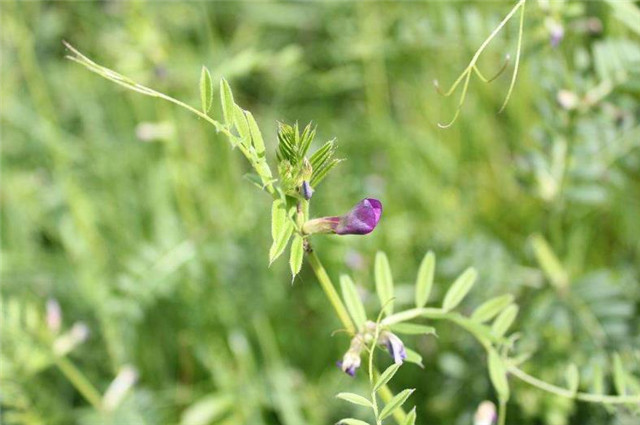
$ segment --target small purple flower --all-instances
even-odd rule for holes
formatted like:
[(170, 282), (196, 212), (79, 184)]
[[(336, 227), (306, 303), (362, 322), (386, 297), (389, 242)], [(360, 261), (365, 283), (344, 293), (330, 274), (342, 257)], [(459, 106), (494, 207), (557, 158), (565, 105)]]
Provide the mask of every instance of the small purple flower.
[(380, 334), (380, 344), (385, 346), (396, 364), (402, 364), (407, 357), (405, 348), (403, 342), (395, 334), (385, 331)]
[(359, 354), (350, 349), (344, 356), (342, 361), (337, 362), (338, 367), (344, 372), (351, 376), (355, 376), (356, 370), (360, 367), (361, 363), (361, 359)]
[(373, 231), (379, 222), (382, 212), (382, 205), (379, 200), (371, 198), (365, 198), (352, 208), (352, 210), (343, 216), (325, 217), (310, 220), (304, 224), (302, 229), (305, 234), (324, 233), (334, 233), (340, 235), (347, 235), (351, 234), (360, 235), (364, 235)]

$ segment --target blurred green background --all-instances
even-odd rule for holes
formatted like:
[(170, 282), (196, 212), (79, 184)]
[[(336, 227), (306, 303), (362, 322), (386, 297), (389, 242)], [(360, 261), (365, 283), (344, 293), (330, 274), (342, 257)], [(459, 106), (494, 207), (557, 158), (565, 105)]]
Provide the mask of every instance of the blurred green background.
[[(640, 13), (633, 2), (527, 1), (522, 62), (513, 97), (503, 114), (496, 114), (507, 92), (512, 65), (491, 85), (473, 80), (459, 119), (450, 130), (437, 128), (452, 117), (458, 100), (437, 95), (432, 80), (447, 86), (460, 74), (480, 44), (516, 2), (140, 2), (136, 1), (0, 2), (2, 42), (1, 81), (2, 170), (1, 211), (2, 251), (2, 295), (1, 420), (8, 424), (329, 424), (347, 415), (367, 415), (334, 398), (338, 391), (365, 391), (364, 375), (351, 379), (334, 366), (349, 345), (328, 303), (307, 266), (292, 285), (284, 259), (268, 268), (270, 199), (242, 177), (250, 168), (211, 127), (172, 105), (129, 92), (64, 59), (64, 39), (101, 64), (194, 105), (199, 105), (198, 82), (201, 65), (230, 81), (237, 102), (256, 116), (274, 159), (276, 121), (317, 124), (318, 142), (337, 137), (340, 157), (345, 158), (314, 195), (313, 216), (342, 214), (363, 197), (377, 197), (385, 204), (382, 222), (370, 237), (320, 237), (314, 242), (332, 277), (350, 272), (375, 311), (371, 262), (377, 250), (387, 251), (403, 303), (410, 304), (417, 265), (429, 248), (437, 254), (436, 301), (457, 274), (470, 265), (479, 269), (480, 280), (464, 304), (468, 311), (489, 297), (509, 291), (522, 307), (516, 324), (521, 352), (535, 351), (526, 369), (547, 381), (561, 384), (568, 362), (580, 365), (582, 388), (589, 391), (594, 367), (609, 368), (611, 354), (619, 352), (629, 373), (640, 371), (640, 127)], [(495, 398), (488, 379), (483, 348), (459, 328), (438, 325), (439, 338), (421, 337), (408, 342), (424, 356), (425, 368), (403, 367), (393, 385), (417, 388), (408, 405), (416, 404), (420, 424), (469, 424), (480, 401)], [(638, 421), (626, 408), (603, 408), (552, 397), (513, 379), (508, 424), (632, 424)], [(515, 54), (517, 19), (507, 25), (478, 62), (485, 75), (499, 70), (507, 53)], [(93, 409), (84, 379), (111, 397), (108, 409)], [(55, 335), (55, 304), (59, 302), (63, 328)], [(555, 48), (550, 41), (561, 27), (565, 36)], [(53, 351), (71, 351), (60, 360)]]

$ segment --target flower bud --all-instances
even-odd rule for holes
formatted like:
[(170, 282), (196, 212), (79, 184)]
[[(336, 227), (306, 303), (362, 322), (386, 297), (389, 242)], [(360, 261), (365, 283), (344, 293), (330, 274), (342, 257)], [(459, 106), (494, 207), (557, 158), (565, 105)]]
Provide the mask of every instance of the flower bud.
[(301, 194), (305, 200), (310, 200), (312, 196), (314, 191), (308, 182), (308, 181), (304, 180), (301, 186)]
[(577, 108), (580, 102), (578, 95), (568, 90), (563, 89), (558, 92), (556, 100), (557, 99), (558, 104), (564, 109), (567, 110), (572, 110)]
[(407, 357), (405, 348), (403, 342), (394, 334), (388, 331), (384, 331), (380, 333), (379, 343), (385, 346), (396, 364), (402, 364)]
[(307, 234), (324, 233), (332, 233), (340, 235), (356, 234), (361, 235), (367, 234), (373, 231), (379, 222), (382, 212), (382, 205), (379, 200), (371, 198), (365, 198), (352, 208), (351, 212), (339, 217), (324, 217), (310, 220), (305, 223), (302, 228), (303, 233)]
[(46, 306), (46, 322), (47, 326), (52, 332), (57, 334), (60, 330), (62, 321), (62, 315), (61, 308), (59, 304), (56, 299), (51, 298), (47, 301)]
[(492, 425), (497, 418), (495, 405), (490, 401), (483, 401), (478, 407), (474, 417), (474, 425)]

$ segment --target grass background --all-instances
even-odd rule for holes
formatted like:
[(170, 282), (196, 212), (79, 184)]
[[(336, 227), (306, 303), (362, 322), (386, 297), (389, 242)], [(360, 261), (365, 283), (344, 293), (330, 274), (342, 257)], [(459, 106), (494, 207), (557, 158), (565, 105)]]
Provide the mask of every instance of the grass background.
[[(307, 266), (291, 286), (285, 260), (268, 268), (270, 201), (243, 178), (249, 167), (209, 126), (173, 106), (123, 90), (67, 60), (61, 41), (65, 39), (98, 62), (193, 105), (199, 105), (198, 82), (201, 65), (231, 82), (237, 102), (256, 116), (274, 160), (276, 122), (313, 121), (318, 127), (318, 143), (336, 136), (343, 161), (314, 194), (313, 215), (340, 215), (363, 197), (378, 197), (385, 207), (381, 224), (370, 237), (319, 237), (315, 243), (332, 277), (350, 272), (374, 312), (372, 263), (376, 250), (387, 251), (400, 293), (398, 301), (409, 304), (418, 263), (429, 248), (439, 257), (434, 300), (439, 300), (454, 277), (469, 265), (479, 269), (479, 282), (464, 304), (467, 311), (494, 294), (513, 293), (522, 309), (515, 326), (521, 332), (520, 351), (535, 351), (526, 369), (550, 382), (562, 383), (568, 362), (579, 364), (585, 391), (590, 388), (594, 365), (608, 369), (612, 353), (619, 352), (629, 373), (640, 369), (639, 299), (640, 247), (640, 57), (638, 11), (631, 2), (528, 2), (520, 73), (512, 99), (503, 114), (497, 114), (509, 85), (509, 71), (489, 85), (473, 80), (459, 119), (450, 130), (436, 126), (452, 118), (458, 99), (438, 97), (431, 81), (452, 82), (514, 2), (139, 2), (1, 2), (2, 47), (0, 113), (2, 129), (2, 367), (2, 422), (28, 424), (328, 424), (348, 414), (363, 415), (332, 396), (340, 390), (360, 391), (366, 384), (362, 376), (352, 381), (334, 366), (349, 344), (345, 336), (330, 333), (340, 326)], [(426, 337), (409, 341), (425, 357), (425, 370), (403, 366), (396, 384), (418, 388), (410, 401), (418, 407), (419, 424), (470, 424), (477, 404), (495, 397), (488, 380), (483, 349), (461, 330), (441, 325), (438, 338)], [(56, 364), (51, 352), (52, 336), (44, 324), (45, 302), (54, 297), (62, 306), (64, 331), (79, 320), (89, 325), (90, 337), (67, 357), (103, 393), (124, 365), (133, 365), (140, 375), (137, 384), (116, 409), (105, 413), (91, 407)], [(630, 424), (637, 420), (626, 408), (603, 409), (549, 396), (514, 380), (508, 424)], [(501, 67), (506, 53), (515, 54), (516, 20), (497, 37), (478, 64), (487, 75)], [(562, 89), (577, 94), (578, 109), (561, 108), (556, 99)], [(562, 24), (566, 35), (557, 48), (549, 46), (550, 27)], [(559, 260), (560, 272), (554, 270), (544, 246)]]

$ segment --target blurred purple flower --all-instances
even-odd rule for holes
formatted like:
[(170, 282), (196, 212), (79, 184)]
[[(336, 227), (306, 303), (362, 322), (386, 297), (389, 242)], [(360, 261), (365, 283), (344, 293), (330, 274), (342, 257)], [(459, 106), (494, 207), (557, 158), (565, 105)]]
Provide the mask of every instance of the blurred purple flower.
[(347, 235), (351, 234), (362, 235), (367, 234), (373, 231), (379, 222), (382, 212), (382, 205), (379, 200), (371, 198), (365, 198), (352, 208), (350, 212), (342, 216), (336, 217), (323, 217), (307, 221), (303, 227), (303, 232), (307, 234), (322, 233), (334, 233), (340, 235)]
[[(337, 366), (344, 372), (354, 378), (356, 371), (359, 367), (361, 363), (360, 356), (349, 356), (350, 361), (343, 360), (337, 362)], [(347, 354), (345, 358), (349, 355)]]
[(562, 25), (558, 23), (556, 23), (551, 27), (550, 32), (550, 44), (552, 48), (555, 48), (560, 44), (564, 37), (564, 29)]
[(405, 348), (403, 342), (395, 334), (385, 331), (380, 334), (380, 344), (385, 345), (389, 353), (393, 359), (395, 364), (402, 364), (407, 357)]

